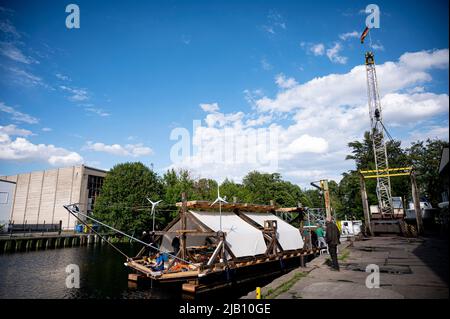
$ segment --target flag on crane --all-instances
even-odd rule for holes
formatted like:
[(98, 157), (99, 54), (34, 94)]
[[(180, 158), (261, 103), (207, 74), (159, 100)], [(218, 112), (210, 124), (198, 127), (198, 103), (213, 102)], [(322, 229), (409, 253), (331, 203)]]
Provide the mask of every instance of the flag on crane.
[(370, 29), (368, 28), (370, 27), (366, 27), (361, 35), (360, 40), (362, 45), (364, 42), (364, 40), (368, 34)]

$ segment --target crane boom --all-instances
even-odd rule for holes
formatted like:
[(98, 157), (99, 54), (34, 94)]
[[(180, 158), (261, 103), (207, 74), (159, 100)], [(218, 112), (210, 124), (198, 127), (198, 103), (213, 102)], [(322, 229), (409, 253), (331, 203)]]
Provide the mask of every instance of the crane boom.
[[(388, 159), (386, 145), (384, 135), (384, 127), (382, 121), (382, 112), (379, 94), (378, 85), (375, 66), (374, 55), (372, 52), (366, 52), (365, 59), (367, 77), (368, 99), (371, 127), (371, 134), (375, 163), (376, 174), (379, 175), (379, 171), (385, 171), (389, 169)], [(379, 207), (382, 216), (393, 215), (390, 176), (377, 176), (377, 195)]]

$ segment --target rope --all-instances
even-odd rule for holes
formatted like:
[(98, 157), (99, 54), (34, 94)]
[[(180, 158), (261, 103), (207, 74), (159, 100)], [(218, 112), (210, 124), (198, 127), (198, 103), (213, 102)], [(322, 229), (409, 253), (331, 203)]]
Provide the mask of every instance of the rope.
[[(89, 225), (84, 221), (82, 220), (77, 216), (71, 212), (74, 217), (83, 224), (87, 227), (93, 232), (108, 243), (108, 244), (121, 254), (122, 254), (127, 260), (132, 259), (124, 253), (122, 251), (96, 231)], [(65, 207), (66, 209), (70, 211), (70, 210)]]
[[(63, 207), (67, 210), (73, 215), (78, 214), (86, 218), (88, 218), (99, 224), (112, 230), (129, 238), (149, 247), (162, 252), (163, 251), (159, 248), (152, 245), (127, 234), (110, 226), (99, 221), (90, 216), (84, 214), (78, 211), (74, 212), (69, 206), (76, 206), (73, 204), (69, 205), (63, 205)], [(176, 256), (169, 253), (165, 252), (167, 255), (172, 257), (183, 262), (190, 264), (197, 268), (199, 267), (195, 265), (192, 262), (188, 261)], [(78, 216), (77, 219), (79, 219)]]

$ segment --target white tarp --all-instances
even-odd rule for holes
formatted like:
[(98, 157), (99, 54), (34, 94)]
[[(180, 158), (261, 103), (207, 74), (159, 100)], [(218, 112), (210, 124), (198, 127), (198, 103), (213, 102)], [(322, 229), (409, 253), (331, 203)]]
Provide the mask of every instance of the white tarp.
[[(162, 251), (167, 252), (173, 252), (172, 242), (173, 238), (178, 234), (174, 233), (167, 233), (163, 235), (161, 247), (160, 247)], [(201, 246), (205, 245), (205, 241), (208, 236), (189, 236), (189, 234), (186, 238), (186, 243), (187, 247), (196, 246)], [(187, 218), (186, 221), (186, 229), (193, 230), (199, 230), (198, 227)], [(175, 231), (181, 229), (181, 220), (177, 221), (168, 231)]]
[[(226, 233), (226, 240), (231, 250), (236, 257), (253, 256), (260, 254), (264, 254), (267, 248), (264, 239), (262, 232), (249, 224), (243, 220), (233, 212), (222, 212), (222, 231)], [(214, 231), (220, 231), (220, 218), (219, 212), (210, 212), (190, 211), (198, 220)]]
[(293, 226), (289, 224), (280, 218), (270, 213), (259, 213), (245, 212), (244, 214), (257, 223), (262, 226), (264, 226), (264, 220), (277, 220), (277, 238), (283, 250), (289, 250), (302, 249), (304, 244), (299, 230)]

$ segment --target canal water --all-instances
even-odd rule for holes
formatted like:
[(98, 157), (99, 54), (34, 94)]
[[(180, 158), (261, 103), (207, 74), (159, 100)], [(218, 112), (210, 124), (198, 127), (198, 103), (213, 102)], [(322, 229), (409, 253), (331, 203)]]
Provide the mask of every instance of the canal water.
[[(0, 255), (0, 298), (77, 298), (150, 298), (154, 299), (179, 298), (178, 292), (166, 289), (150, 289), (153, 287), (133, 287), (128, 282), (128, 268), (124, 266), (125, 258), (109, 246), (103, 245), (86, 246), (62, 249), (45, 250), (6, 254)], [(66, 271), (66, 267), (71, 264), (79, 265), (80, 275), (80, 288), (66, 288), (66, 279), (69, 275)], [(128, 256), (134, 256), (142, 246), (127, 244), (117, 244)]]
[[(171, 287), (146, 284), (138, 286), (134, 283), (128, 281), (129, 268), (124, 266), (125, 258), (108, 245), (91, 245), (79, 247), (4, 254), (0, 255), (0, 299), (10, 298), (83, 299), (87, 298), (114, 299), (122, 298), (127, 299), (189, 299), (189, 295), (183, 295), (179, 285)], [(239, 298), (255, 288), (255, 284), (260, 285), (266, 284), (272, 278), (268, 278), (264, 281), (235, 289), (220, 291), (213, 296), (209, 292), (207, 296), (221, 299)], [(71, 264), (79, 265), (80, 275), (80, 288), (66, 288), (66, 279), (69, 275), (66, 271), (66, 267)], [(128, 256), (135, 256), (140, 249), (140, 244), (117, 244)]]

